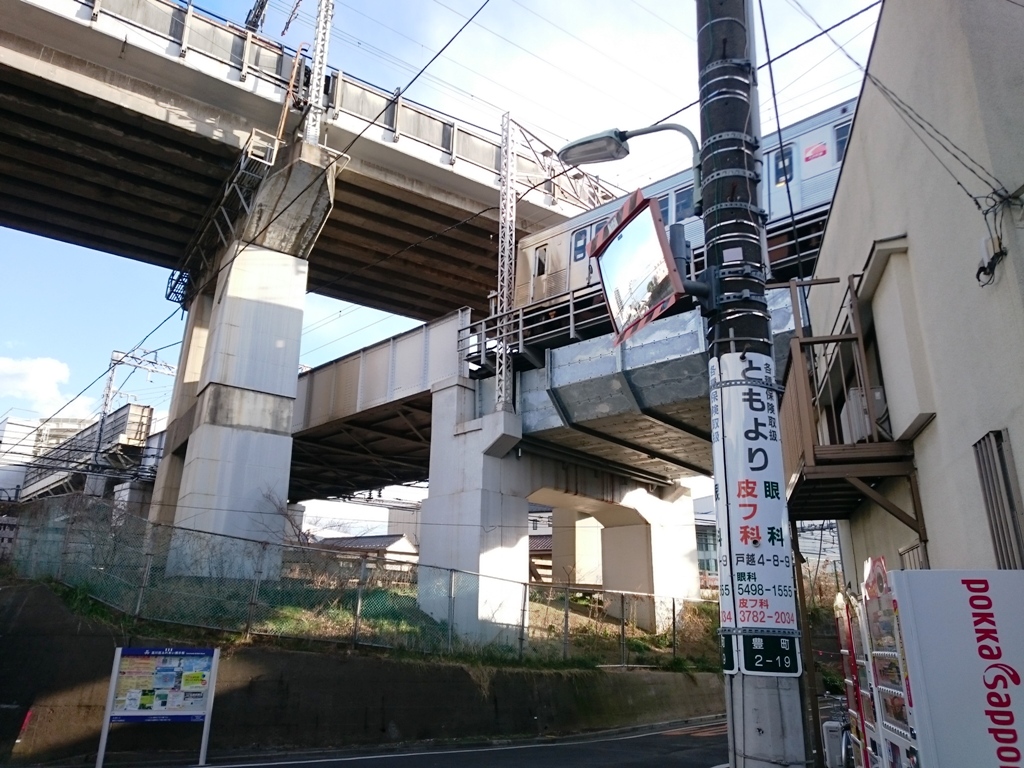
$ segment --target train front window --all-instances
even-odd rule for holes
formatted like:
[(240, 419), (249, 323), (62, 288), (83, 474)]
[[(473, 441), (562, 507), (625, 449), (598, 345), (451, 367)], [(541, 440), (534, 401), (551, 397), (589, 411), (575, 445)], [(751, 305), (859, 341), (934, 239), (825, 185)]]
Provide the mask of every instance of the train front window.
[(675, 190), (675, 217), (672, 223), (677, 223), (693, 216), (693, 201), (694, 189), (692, 187), (684, 189)]
[(546, 274), (546, 245), (535, 248), (535, 276), (539, 277)]
[(852, 123), (848, 122), (836, 126), (834, 130), (835, 135), (837, 163), (841, 162), (844, 158), (849, 139)]
[(588, 233), (588, 229), (581, 229), (572, 234), (572, 257), (573, 261), (578, 261), (582, 260), (586, 257), (587, 253)]
[(783, 147), (783, 151), (774, 153), (774, 182), (776, 186), (781, 186), (793, 180), (793, 145)]

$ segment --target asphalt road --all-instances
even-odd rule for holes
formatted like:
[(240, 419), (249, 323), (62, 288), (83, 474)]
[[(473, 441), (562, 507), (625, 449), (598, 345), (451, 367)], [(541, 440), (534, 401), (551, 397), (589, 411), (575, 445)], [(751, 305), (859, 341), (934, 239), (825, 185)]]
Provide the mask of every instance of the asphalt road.
[(344, 755), (288, 758), (280, 755), (257, 760), (219, 764), (218, 768), (261, 768), (265, 766), (291, 766), (317, 768), (368, 766), (375, 768), (511, 768), (517, 766), (536, 768), (563, 768), (570, 766), (640, 768), (668, 767), (683, 768), (712, 768), (728, 762), (725, 722), (688, 726), (667, 730), (557, 741), (550, 743), (533, 743), (480, 747), (427, 749), (354, 755), (350, 752)]

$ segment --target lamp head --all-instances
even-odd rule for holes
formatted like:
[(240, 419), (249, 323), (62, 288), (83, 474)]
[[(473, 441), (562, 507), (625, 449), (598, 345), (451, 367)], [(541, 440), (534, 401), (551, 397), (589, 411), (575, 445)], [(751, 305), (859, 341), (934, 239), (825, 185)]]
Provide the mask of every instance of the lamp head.
[(629, 153), (626, 132), (616, 129), (612, 129), (600, 133), (572, 141), (559, 150), (557, 154), (562, 163), (572, 166), (624, 159)]

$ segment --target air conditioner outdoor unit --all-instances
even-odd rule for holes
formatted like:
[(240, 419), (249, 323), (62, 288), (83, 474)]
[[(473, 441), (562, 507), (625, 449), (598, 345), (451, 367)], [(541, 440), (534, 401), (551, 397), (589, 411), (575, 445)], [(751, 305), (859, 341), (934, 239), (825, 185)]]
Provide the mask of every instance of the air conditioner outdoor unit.
[[(863, 388), (853, 387), (848, 390), (847, 399), (840, 412), (840, 422), (843, 435), (843, 442), (850, 444), (857, 443), (869, 438), (871, 434), (871, 424), (868, 413), (867, 403)], [(871, 393), (874, 416), (877, 424), (882, 427), (883, 431), (887, 432), (888, 416), (886, 400), (883, 388), (879, 387), (872, 387)]]
[(835, 721), (826, 721), (821, 724), (822, 732), (822, 742), (826, 768), (844, 768), (841, 744), (842, 744), (842, 723)]

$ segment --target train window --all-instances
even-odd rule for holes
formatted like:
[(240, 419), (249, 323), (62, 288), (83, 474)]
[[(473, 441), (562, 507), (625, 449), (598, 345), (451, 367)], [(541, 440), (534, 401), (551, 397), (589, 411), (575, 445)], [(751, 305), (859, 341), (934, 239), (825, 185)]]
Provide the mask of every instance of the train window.
[(671, 223), (669, 217), (670, 204), (668, 195), (666, 195), (657, 199), (662, 219), (664, 225), (667, 226)]
[(793, 180), (793, 145), (788, 145), (780, 152), (774, 153), (774, 182), (776, 186), (781, 186)]
[(834, 130), (836, 146), (836, 163), (843, 161), (852, 125), (850, 121), (836, 126)]
[(546, 254), (547, 246), (546, 245), (535, 248), (535, 276), (542, 276), (546, 274)]
[(606, 225), (608, 223), (608, 219), (604, 219), (597, 222), (593, 225), (593, 236), (596, 237)]
[(675, 190), (675, 217), (672, 223), (677, 223), (693, 216), (693, 202), (694, 189), (692, 187), (688, 188)]
[(588, 229), (584, 228), (576, 231), (572, 237), (572, 257), (573, 261), (579, 261), (584, 259), (587, 255)]

